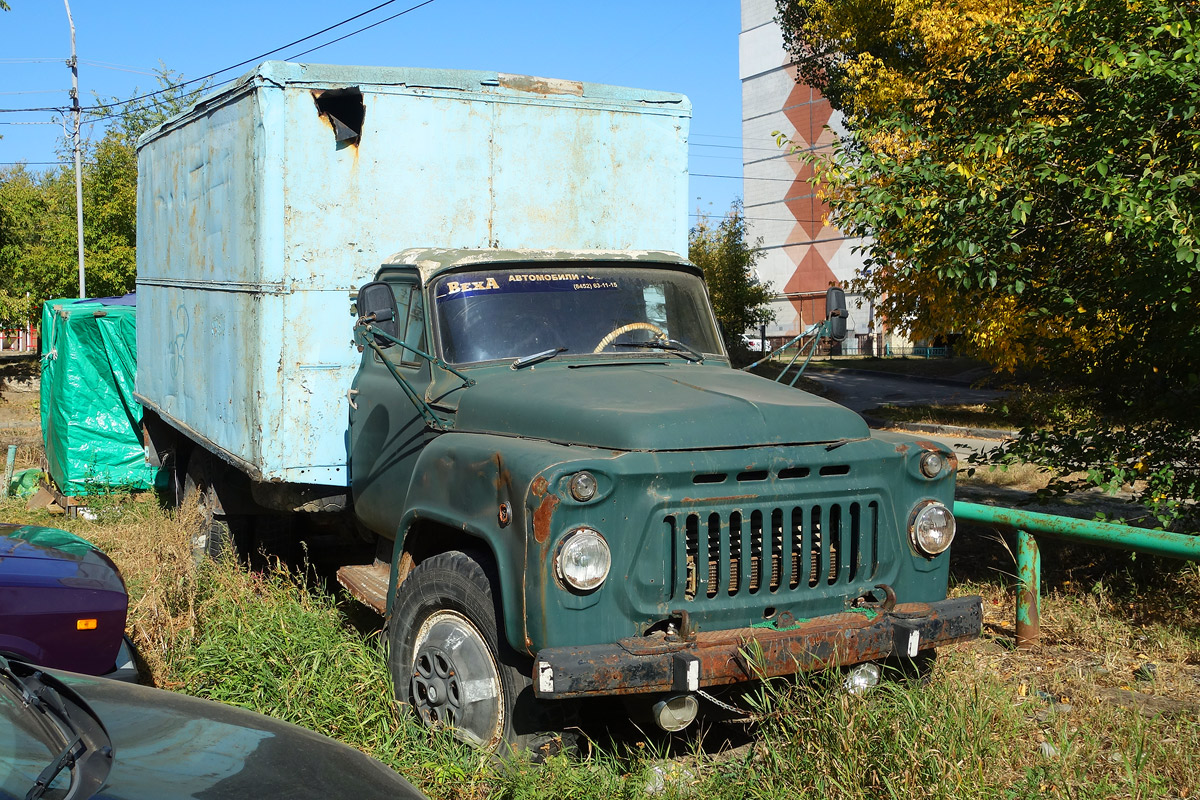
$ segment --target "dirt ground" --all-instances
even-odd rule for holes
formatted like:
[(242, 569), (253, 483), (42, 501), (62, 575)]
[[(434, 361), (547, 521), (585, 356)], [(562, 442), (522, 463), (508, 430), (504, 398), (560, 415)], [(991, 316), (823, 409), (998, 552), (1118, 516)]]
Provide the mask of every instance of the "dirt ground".
[(5, 356), (0, 362), (0, 453), (6, 456), (9, 445), (17, 445), (15, 468), (19, 470), (24, 468), (40, 466), (42, 461), (42, 446), (40, 428), (38, 363), (36, 358), (28, 357), (15, 358)]

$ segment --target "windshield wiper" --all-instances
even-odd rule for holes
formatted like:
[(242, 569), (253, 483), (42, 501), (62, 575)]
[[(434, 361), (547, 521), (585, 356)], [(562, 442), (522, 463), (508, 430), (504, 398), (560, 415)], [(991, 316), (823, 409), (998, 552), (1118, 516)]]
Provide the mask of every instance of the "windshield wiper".
[[(71, 708), (82, 710), (84, 715), (78, 725), (59, 691), (52, 684), (55, 680), (36, 668), (30, 668), (23, 678), (7, 659), (0, 657), (0, 673), (20, 696), (21, 704), (36, 714), (43, 715), (57, 730), (59, 741), (66, 743), (62, 750), (39, 774), (24, 800), (39, 800), (64, 770), (73, 772), (67, 797), (90, 797), (102, 787), (111, 767), (113, 750), (103, 725), (86, 706), (80, 705), (83, 701), (66, 687), (59, 684), (61, 691), (70, 695)], [(27, 667), (21, 664), (20, 669), (23, 674)]]
[(703, 362), (704, 357), (701, 353), (677, 340), (673, 339), (655, 340), (643, 342), (616, 342), (613, 346), (622, 347), (629, 347), (647, 349), (658, 349), (674, 353), (687, 360), (697, 363)]
[(88, 749), (83, 744), (81, 736), (76, 735), (74, 739), (60, 752), (56, 759), (44, 768), (37, 777), (34, 785), (25, 796), (25, 800), (37, 800), (42, 797), (59, 773), (66, 769), (75, 769), (77, 756), (76, 749), (82, 747), (81, 754)]
[(565, 347), (559, 347), (518, 358), (512, 362), (511, 368), (515, 370), (534, 365), (548, 360), (567, 350)]

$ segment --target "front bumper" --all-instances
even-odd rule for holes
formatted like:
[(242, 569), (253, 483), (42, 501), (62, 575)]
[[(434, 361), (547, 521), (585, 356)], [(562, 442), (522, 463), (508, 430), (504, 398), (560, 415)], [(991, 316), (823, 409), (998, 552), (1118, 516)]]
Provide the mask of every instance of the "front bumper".
[(558, 699), (673, 691), (686, 691), (880, 659), (893, 655), (911, 657), (923, 650), (978, 637), (982, 623), (981, 597), (971, 596), (930, 603), (898, 604), (892, 610), (844, 612), (808, 620), (788, 630), (750, 628), (696, 633), (689, 638), (633, 637), (610, 644), (542, 649), (534, 659), (534, 692), (541, 699)]

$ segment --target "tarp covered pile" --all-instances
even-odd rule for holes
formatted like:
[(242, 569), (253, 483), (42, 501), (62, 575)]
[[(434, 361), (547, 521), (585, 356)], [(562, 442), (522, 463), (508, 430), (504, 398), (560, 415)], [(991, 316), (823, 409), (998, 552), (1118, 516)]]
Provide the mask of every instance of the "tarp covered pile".
[(146, 464), (141, 434), (142, 409), (133, 396), (136, 371), (136, 332), (133, 294), (120, 298), (50, 300), (44, 305), (42, 319), (43, 355), (41, 363), (41, 423), (50, 476), (64, 496), (76, 496), (153, 489), (158, 469)]

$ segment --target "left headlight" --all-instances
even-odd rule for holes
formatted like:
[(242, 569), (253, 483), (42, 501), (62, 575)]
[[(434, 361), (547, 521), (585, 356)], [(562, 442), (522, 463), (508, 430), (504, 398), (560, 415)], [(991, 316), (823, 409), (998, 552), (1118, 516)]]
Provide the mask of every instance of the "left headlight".
[(598, 531), (585, 527), (576, 529), (567, 535), (559, 546), (556, 558), (556, 569), (559, 578), (568, 585), (580, 591), (590, 591), (599, 587), (607, 577), (611, 566), (611, 554), (605, 539)]
[(949, 548), (956, 532), (956, 521), (950, 510), (944, 504), (934, 501), (926, 501), (915, 508), (910, 518), (910, 539), (920, 553), (930, 556), (936, 556)]

